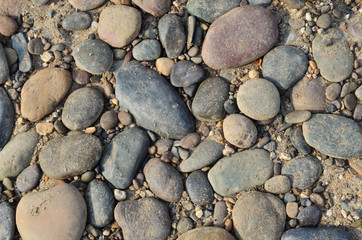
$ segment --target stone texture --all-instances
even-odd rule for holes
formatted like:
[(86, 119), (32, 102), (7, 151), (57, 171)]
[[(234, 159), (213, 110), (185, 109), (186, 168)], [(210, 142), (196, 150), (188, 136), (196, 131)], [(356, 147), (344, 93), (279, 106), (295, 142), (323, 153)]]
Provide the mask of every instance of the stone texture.
[(306, 142), (303, 135), (302, 128), (299, 126), (291, 131), (290, 134), (290, 140), (292, 144), (301, 154), (306, 155), (310, 153), (311, 149), (311, 148)]
[(257, 136), (257, 129), (254, 123), (248, 118), (240, 114), (232, 114), (225, 118), (223, 122), (223, 131), (225, 139), (230, 143), (240, 148), (248, 148), (252, 146), (256, 142)]
[(32, 63), (30, 55), (27, 49), (27, 41), (23, 33), (21, 32), (16, 34), (15, 34), (11, 36), (12, 47), (17, 53), (19, 60), (19, 70), (22, 72), (28, 72), (30, 71), (32, 67)]
[(186, 182), (186, 188), (187, 192), (189, 195), (191, 200), (194, 204), (202, 206), (203, 205), (211, 204), (213, 202), (214, 196), (212, 188), (205, 174), (200, 171), (197, 171), (192, 173), (187, 177)]
[(265, 190), (274, 194), (283, 194), (290, 191), (291, 187), (291, 184), (289, 179), (285, 176), (278, 175), (271, 178), (265, 182)]
[(286, 3), (288, 7), (295, 9), (300, 9), (304, 7), (306, 0), (285, 0), (285, 4)]
[(178, 239), (179, 240), (206, 240), (204, 239), (211, 240), (235, 240), (235, 239), (229, 232), (222, 228), (217, 227), (213, 227), (207, 226), (208, 227), (203, 227), (191, 230), (181, 235)]
[(14, 110), (13, 105), (6, 92), (1, 86), (0, 88), (0, 148), (3, 148), (10, 138), (13, 132), (14, 120), (15, 115), (14, 114)]
[(306, 226), (317, 226), (320, 222), (322, 216), (322, 212), (321, 211), (317, 206), (313, 205), (302, 209), (298, 214), (297, 218), (301, 227)]
[(92, 18), (88, 13), (84, 12), (76, 12), (69, 15), (67, 15), (61, 23), (63, 28), (68, 31), (77, 31), (84, 30), (90, 27), (92, 20)]
[(22, 0), (0, 0), (0, 14), (8, 15), (13, 16), (19, 16), (22, 11), (24, 7), (24, 4)]
[(146, 39), (137, 44), (133, 49), (132, 52), (134, 58), (139, 61), (152, 61), (158, 59), (161, 54), (161, 45), (158, 40), (150, 39)]
[(281, 240), (303, 240), (307, 239), (320, 240), (330, 239), (328, 240), (352, 240), (351, 236), (345, 231), (341, 229), (330, 227), (332, 228), (305, 228), (291, 229), (285, 232), (282, 236)]
[(157, 71), (161, 73), (162, 75), (166, 76), (170, 76), (173, 68), (175, 66), (175, 62), (171, 59), (163, 57), (158, 59), (157, 58), (156, 65)]
[(134, 4), (139, 7), (144, 11), (151, 14), (156, 17), (158, 17), (162, 16), (167, 13), (170, 9), (171, 5), (171, 0), (132, 0), (133, 4)]
[(5, 83), (8, 79), (9, 75), (9, 68), (7, 59), (5, 51), (1, 43), (0, 44), (0, 84), (1, 84)]
[(0, 16), (0, 34), (4, 35), (6, 37), (10, 37), (17, 31), (18, 27), (18, 25), (16, 21), (12, 18), (8, 16)]
[(69, 0), (70, 3), (73, 7), (82, 11), (86, 11), (94, 9), (98, 7), (104, 3), (106, 1), (104, 0), (90, 0), (92, 1), (86, 0)]
[(39, 55), (43, 54), (44, 50), (44, 44), (43, 44), (41, 39), (39, 38), (35, 38), (31, 40), (30, 40), (27, 46), (28, 46), (28, 51), (33, 55)]
[(117, 125), (118, 121), (118, 117), (116, 112), (113, 109), (102, 114), (101, 118), (100, 119), (100, 124), (103, 129), (107, 130), (114, 129)]
[(205, 75), (203, 68), (196, 64), (191, 61), (188, 61), (184, 60), (186, 61), (181, 61), (177, 62), (175, 66), (173, 67), (170, 80), (172, 85), (176, 87), (188, 87), (199, 82), (203, 80)]
[(288, 123), (293, 124), (302, 123), (310, 119), (311, 117), (311, 112), (307, 111), (293, 111), (289, 113), (285, 116), (285, 122)]
[(182, 138), (180, 142), (180, 146), (185, 149), (192, 149), (196, 147), (196, 146), (200, 144), (201, 138), (199, 134), (195, 133), (191, 133), (189, 134), (183, 138)]
[(10, 203), (6, 202), (2, 202), (1, 204), (0, 202), (0, 238), (3, 240), (12, 240), (13, 238), (14, 233), (15, 229), (15, 222), (14, 211)]
[(36, 187), (41, 177), (41, 171), (38, 166), (39, 165), (31, 165), (23, 170), (16, 180), (16, 185), (20, 192), (26, 192), (31, 190)]
[(324, 111), (325, 105), (326, 105), (325, 88), (322, 82), (322, 78), (314, 79), (308, 79), (304, 78), (292, 89), (291, 94), (291, 100), (295, 111), (296, 110), (322, 111)]
[(362, 34), (362, 21), (354, 21), (356, 22), (352, 22), (348, 24), (348, 26), (347, 30), (350, 36), (352, 36), (354, 38), (359, 39), (357, 40), (362, 41), (361, 32)]

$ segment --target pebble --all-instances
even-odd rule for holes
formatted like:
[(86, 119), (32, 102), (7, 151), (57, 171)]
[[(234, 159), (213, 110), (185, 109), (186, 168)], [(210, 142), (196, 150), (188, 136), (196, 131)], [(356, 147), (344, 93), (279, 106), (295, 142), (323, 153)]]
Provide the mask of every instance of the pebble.
[(293, 194), (288, 192), (288, 194), (287, 192), (284, 196), (284, 199), (283, 199), (285, 203), (293, 202), (297, 201), (296, 200), (295, 194), (294, 196)]
[(303, 227), (308, 226), (317, 226), (320, 222), (322, 216), (322, 212), (321, 211), (318, 207), (314, 206), (310, 206), (305, 208), (304, 208), (298, 213), (297, 220), (299, 221), (299, 225)]
[(31, 40), (30, 40), (27, 46), (29, 53), (33, 55), (39, 55), (43, 54), (44, 50), (44, 44), (43, 44), (41, 39), (39, 38), (35, 38)]
[(94, 0), (90, 1), (86, 0), (69, 0), (70, 3), (73, 7), (82, 11), (86, 11), (91, 10), (97, 8), (102, 5), (105, 1), (106, 0)]
[(285, 4), (286, 3), (288, 7), (295, 9), (300, 9), (304, 7), (305, 5), (306, 0), (285, 0)]
[(295, 110), (321, 111), (324, 111), (325, 105), (326, 105), (325, 88), (321, 78), (316, 79), (312, 80), (304, 78), (293, 87), (291, 95), (291, 101)]
[(158, 59), (161, 54), (161, 46), (159, 42), (159, 41), (151, 39), (146, 39), (137, 44), (133, 49), (132, 52), (134, 58), (139, 61), (152, 61)]
[(268, 7), (271, 4), (272, 0), (248, 0), (248, 3), (251, 5), (256, 5), (264, 7)]
[(180, 142), (180, 146), (185, 149), (192, 149), (196, 147), (200, 144), (201, 139), (199, 134), (195, 133), (191, 133), (182, 138)]
[(327, 227), (323, 227), (325, 228), (303, 228), (291, 229), (285, 232), (282, 236), (281, 240), (312, 239), (318, 240), (331, 239), (352, 240), (351, 236), (344, 230), (339, 228)]
[(33, 3), (40, 5), (44, 5), (50, 0), (32, 0)]
[(354, 108), (355, 108), (357, 104), (357, 100), (356, 96), (352, 93), (348, 94), (347, 94), (345, 98), (344, 97), (343, 102), (345, 106), (348, 110), (354, 110)]
[[(127, 240), (137, 239), (138, 240), (166, 240), (171, 229), (171, 223), (167, 207), (162, 203), (156, 199), (147, 197), (138, 200), (128, 201), (119, 202), (116, 207), (114, 211), (115, 219), (122, 230), (124, 239)], [(132, 215), (127, 213), (132, 212)]]
[(88, 183), (92, 181), (95, 177), (95, 175), (96, 175), (94, 171), (88, 171), (84, 173), (81, 176), (81, 181), (86, 182), (84, 183)]
[(321, 196), (321, 195), (314, 193), (313, 192), (310, 196), (310, 200), (318, 206), (320, 207), (324, 207), (324, 200)]
[(309, 111), (293, 111), (289, 113), (285, 116), (285, 121), (286, 123), (295, 124), (302, 123), (310, 119), (311, 117), (311, 112)]
[(358, 104), (355, 108), (355, 110), (353, 115), (353, 119), (357, 122), (361, 121), (362, 119), (362, 104)]
[(214, 198), (213, 194), (213, 190), (205, 174), (200, 171), (195, 171), (188, 176), (186, 180), (186, 188), (187, 192), (189, 195), (192, 202), (197, 205), (201, 206), (209, 204), (211, 204)]
[(291, 184), (289, 179), (285, 176), (279, 175), (280, 176), (275, 176), (269, 179), (265, 182), (265, 190), (274, 194), (283, 194), (290, 191), (291, 187)]
[(126, 191), (118, 190), (120, 189), (115, 189), (114, 192), (114, 196), (117, 201), (123, 201), (127, 199), (127, 195)]
[(176, 87), (188, 87), (197, 83), (203, 80), (205, 76), (205, 72), (204, 72), (203, 68), (194, 63), (190, 61), (180, 61), (175, 64), (175, 65), (172, 70), (170, 80), (172, 85)]
[(298, 214), (299, 210), (298, 203), (294, 202), (288, 202), (286, 205), (286, 213), (289, 218), (296, 218)]
[(24, 169), (16, 179), (16, 185), (20, 192), (26, 192), (31, 190), (35, 188), (39, 182), (39, 181), (41, 177), (41, 172), (38, 166), (39, 165), (32, 165)]
[(306, 142), (303, 135), (302, 129), (300, 126), (295, 128), (290, 132), (290, 140), (292, 144), (301, 154), (306, 155), (310, 153), (311, 152), (311, 148)]
[(232, 114), (225, 118), (223, 122), (223, 131), (225, 139), (230, 143), (240, 148), (248, 148), (254, 145), (257, 139), (257, 129), (254, 123), (248, 118), (240, 114)]
[(12, 35), (11, 39), (12, 43), (12, 47), (16, 52), (18, 56), (19, 60), (19, 70), (22, 72), (28, 72), (30, 71), (32, 67), (32, 63), (30, 55), (27, 49), (27, 42), (25, 37), (23, 33), (19, 32), (21, 33), (19, 33)]
[[(16, 51), (14, 49), (10, 48), (5, 48), (4, 51), (5, 49), (5, 54), (7, 59), (8, 65), (8, 66), (12, 66), (18, 61), (18, 57)], [(5, 72), (6, 70), (4, 69), (3, 71)]]
[(317, 21), (316, 22), (316, 23), (318, 27), (326, 29), (330, 27), (332, 22), (332, 19), (330, 14), (326, 13), (325, 13), (320, 16), (319, 16)]
[(7, 61), (6, 53), (1, 43), (0, 44), (0, 84), (2, 84), (6, 82), (8, 80), (10, 72), (9, 73), (8, 59)]
[(113, 110), (111, 110), (104, 113), (103, 114), (100, 119), (100, 124), (103, 129), (108, 130), (113, 129), (117, 126), (118, 120), (117, 113)]
[(163, 57), (156, 60), (156, 65), (157, 71), (161, 73), (162, 75), (167, 76), (167, 77), (171, 75), (172, 69), (174, 68), (175, 64), (175, 62), (171, 59)]
[(337, 99), (339, 96), (341, 92), (341, 85), (338, 83), (333, 83), (329, 85), (326, 89), (326, 97), (329, 101), (333, 101)]
[(128, 126), (129, 125), (132, 123), (132, 117), (130, 113), (126, 112), (119, 112), (118, 115), (118, 119), (122, 125)]
[(352, 92), (357, 89), (358, 85), (354, 82), (348, 82), (344, 84), (340, 92), (340, 96), (343, 98), (344, 97), (348, 94)]
[(229, 114), (235, 114), (239, 112), (239, 110), (236, 102), (235, 99), (229, 99), (224, 102), (224, 107), (225, 111)]
[(54, 128), (54, 127), (53, 123), (43, 122), (39, 123), (37, 123), (36, 126), (36, 130), (38, 134), (43, 136), (48, 135), (53, 132)]
[(66, 16), (62, 22), (62, 24), (61, 22), (63, 28), (68, 31), (78, 31), (87, 29), (90, 27), (92, 20), (92, 18), (88, 13), (84, 12), (75, 12)]
[(191, 230), (181, 235), (178, 239), (179, 240), (191, 240), (189, 239), (195, 240), (214, 239), (231, 240), (235, 240), (235, 239), (229, 232), (222, 228), (217, 227), (213, 227), (207, 226), (208, 227), (203, 227)]
[(170, 9), (171, 5), (171, 0), (150, 0), (146, 1), (142, 0), (133, 0), (132, 3), (139, 7), (144, 11), (156, 17), (160, 17), (167, 13)]
[[(14, 109), (13, 105), (6, 92), (1, 86), (0, 89), (0, 148), (3, 148), (9, 140), (12, 134), (14, 125), (14, 117), (15, 117), (14, 113)], [(1, 49), (1, 45), (0, 43), (0, 47)]]
[(87, 72), (86, 71), (73, 69), (72, 72), (72, 77), (75, 82), (80, 85), (84, 85), (90, 83), (90, 74)]
[(362, 41), (361, 32), (362, 32), (361, 28), (362, 30), (362, 21), (355, 21), (357, 22), (352, 22), (348, 24), (347, 32), (348, 32), (350, 36), (353, 36), (351, 37), (358, 39), (356, 40)]
[(8, 16), (0, 16), (0, 34), (1, 34), (6, 37), (10, 37), (14, 34), (15, 34), (18, 28), (18, 25), (16, 21), (12, 18)]
[(176, 227), (178, 234), (180, 234), (181, 235), (186, 232), (192, 229), (193, 229), (193, 222), (190, 218), (186, 217), (182, 217), (184, 218), (181, 218), (177, 224), (177, 229)]
[(305, 23), (303, 19), (301, 18), (290, 18), (288, 22), (292, 29), (296, 29), (296, 30), (301, 28), (304, 27)]
[(6, 202), (2, 202), (1, 204), (0, 202), (0, 224), (1, 228), (0, 229), (0, 235), (2, 239), (6, 240), (10, 239), (9, 240), (13, 239), (13, 237), (15, 229), (15, 222), (14, 211), (10, 203)]

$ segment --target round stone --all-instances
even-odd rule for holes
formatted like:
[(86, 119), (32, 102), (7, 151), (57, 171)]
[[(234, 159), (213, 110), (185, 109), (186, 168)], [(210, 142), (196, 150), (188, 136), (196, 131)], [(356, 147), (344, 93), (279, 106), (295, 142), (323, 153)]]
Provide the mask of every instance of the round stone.
[(17, 21), (12, 18), (8, 16), (0, 16), (0, 34), (4, 35), (6, 37), (10, 37), (17, 31), (18, 27)]
[(265, 190), (274, 194), (283, 194), (290, 191), (291, 187), (291, 185), (290, 180), (285, 176), (279, 175), (268, 179), (265, 183)]
[(44, 44), (43, 44), (41, 39), (40, 38), (36, 38), (29, 41), (28, 46), (28, 51), (33, 55), (39, 55), (43, 54), (44, 50)]
[(158, 59), (161, 54), (161, 46), (159, 42), (159, 41), (151, 39), (146, 39), (137, 44), (133, 49), (132, 52), (134, 58), (139, 61), (152, 61)]
[(341, 91), (341, 85), (338, 83), (333, 83), (329, 85), (326, 89), (326, 98), (331, 101), (333, 101), (337, 99), (340, 95)]
[(187, 87), (195, 84), (203, 80), (205, 75), (205, 73), (203, 69), (198, 65), (190, 61), (178, 61), (172, 70), (170, 81), (171, 79), (171, 84), (176, 87)]
[(320, 209), (316, 206), (308, 206), (310, 207), (303, 208), (299, 213), (297, 217), (299, 224), (301, 227), (308, 226), (317, 226), (320, 222), (322, 215), (322, 213)]
[(292, 218), (296, 218), (299, 210), (299, 207), (297, 202), (288, 202), (286, 205), (286, 212), (288, 217)]
[(19, 191), (24, 192), (30, 191), (31, 190), (36, 187), (36, 186), (38, 183), (41, 176), (41, 172), (38, 166), (39, 165), (31, 165), (23, 170), (16, 180), (16, 185), (19, 190)]
[(76, 12), (66, 16), (62, 22), (62, 26), (65, 30), (70, 31), (77, 31), (84, 30), (90, 27), (92, 21), (92, 17), (87, 13), (85, 12)]
[(171, 59), (167, 58), (163, 57), (165, 58), (161, 58), (157, 59), (156, 64), (157, 71), (161, 73), (162, 75), (166, 76), (170, 76), (173, 68), (174, 68), (175, 64), (175, 62)]
[(208, 227), (203, 227), (191, 230), (181, 235), (178, 239), (179, 240), (206, 240), (204, 239), (212, 240), (216, 239), (225, 240), (235, 240), (235, 239), (229, 232), (222, 228), (217, 227), (213, 227), (207, 226)]
[(223, 131), (225, 139), (232, 144), (240, 148), (248, 148), (252, 146), (256, 142), (257, 136), (257, 129), (254, 123), (248, 118), (240, 114), (233, 114), (225, 118), (223, 122)]
[(69, 0), (70, 3), (73, 7), (82, 11), (86, 11), (94, 9), (98, 7), (104, 3), (106, 1), (104, 0), (91, 0), (93, 1), (85, 0)]
[(90, 81), (90, 74), (87, 72), (82, 70), (78, 70), (74, 69), (72, 72), (72, 76), (74, 81), (78, 84), (83, 85), (88, 84)]
[(211, 186), (205, 174), (199, 171), (197, 171), (190, 174), (186, 180), (186, 188), (187, 192), (189, 195), (192, 202), (197, 205), (201, 206), (209, 204), (211, 204), (214, 198), (213, 195), (213, 191)]
[(132, 117), (130, 113), (126, 112), (119, 112), (118, 115), (118, 119), (122, 125), (128, 126), (129, 125), (132, 123)]
[(291, 94), (291, 101), (295, 110), (323, 111), (326, 105), (325, 88), (321, 78), (311, 80), (304, 78), (295, 86), (293, 88)]
[(326, 13), (318, 17), (318, 19), (316, 23), (318, 27), (325, 28), (325, 29), (330, 27), (332, 22), (332, 19), (330, 14)]
[(113, 110), (111, 110), (106, 112), (101, 116), (100, 120), (100, 124), (103, 129), (108, 130), (112, 129), (116, 127), (118, 122), (117, 113)]
[(180, 146), (185, 149), (191, 149), (196, 147), (200, 143), (201, 139), (199, 134), (195, 133), (191, 133), (189, 134), (183, 138), (182, 138), (180, 142)]
[(181, 218), (179, 222), (177, 224), (177, 230), (179, 234), (182, 234), (192, 229), (193, 227), (193, 222), (190, 218), (186, 217), (182, 217), (184, 218)]

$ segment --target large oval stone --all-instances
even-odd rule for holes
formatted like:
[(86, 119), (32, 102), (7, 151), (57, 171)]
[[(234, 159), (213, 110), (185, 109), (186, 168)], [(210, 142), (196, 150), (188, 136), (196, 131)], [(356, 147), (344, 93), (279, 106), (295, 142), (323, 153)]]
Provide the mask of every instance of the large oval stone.
[(72, 81), (72, 77), (70, 73), (66, 70), (59, 68), (47, 68), (37, 72), (37, 73), (30, 77), (28, 81), (24, 85), (21, 92), (21, 110), (22, 116), (28, 119), (33, 122), (35, 122), (41, 119), (45, 116), (52, 112), (57, 106), (61, 102), (68, 92), (71, 86)]
[(9, 76), (9, 71), (8, 62), (5, 53), (5, 51), (1, 43), (0, 44), (0, 84), (2, 84), (6, 82)]
[(1, 86), (0, 88), (0, 148), (3, 148), (6, 143), (7, 143), (11, 136), (13, 131), (14, 121), (14, 110), (13, 105), (6, 92)]
[(40, 165), (45, 174), (56, 179), (63, 179), (81, 174), (89, 170), (93, 169), (100, 159), (102, 152), (102, 144), (98, 138), (90, 134), (82, 134), (72, 135), (53, 139), (48, 142), (41, 151), (39, 155), (39, 159)]
[(67, 184), (60, 184), (48, 190), (40, 192), (35, 192), (27, 194), (21, 199), (17, 207), (16, 214), (16, 224), (22, 239), (28, 239), (47, 240), (51, 239), (64, 240), (79, 240), (81, 237), (85, 228), (87, 217), (86, 203), (79, 191), (74, 186)]
[(179, 139), (194, 131), (195, 127), (194, 119), (181, 98), (172, 86), (160, 75), (156, 72), (143, 66), (137, 62), (134, 61), (129, 63), (124, 63), (120, 70), (116, 75), (116, 96), (119, 101), (120, 107), (129, 111), (134, 116), (136, 121), (140, 126), (153, 131), (164, 137)]
[(273, 174), (273, 162), (269, 160), (269, 154), (267, 151), (260, 149), (252, 149), (237, 153), (230, 157), (223, 158), (216, 163), (214, 167), (211, 168), (208, 174), (208, 178), (214, 190), (219, 194), (225, 196), (239, 192), (248, 190), (253, 187), (264, 184)]
[(104, 0), (69, 0), (70, 3), (73, 7), (82, 11), (86, 11), (94, 9), (98, 7), (104, 3), (106, 1)]
[(346, 159), (347, 158), (359, 158), (362, 154), (362, 130), (358, 123), (351, 119), (336, 115), (330, 114), (316, 114), (308, 121), (303, 124), (303, 134), (306, 142), (317, 150), (329, 156)]
[(148, 1), (142, 0), (133, 0), (132, 2), (146, 12), (147, 12), (153, 15), (153, 16), (158, 17), (162, 16), (167, 13), (170, 9), (171, 5), (171, 0), (146, 0)]
[(304, 240), (308, 239), (319, 240), (352, 240), (352, 239), (348, 233), (342, 229), (334, 228), (330, 227), (332, 228), (305, 228), (291, 229), (285, 232), (282, 236), (281, 240)]
[(15, 228), (15, 220), (14, 211), (10, 203), (6, 202), (2, 202), (1, 204), (0, 202), (0, 239), (5, 240), (12, 240)]
[(263, 56), (271, 49), (278, 39), (278, 29), (276, 20), (273, 14), (263, 7), (251, 5), (236, 8), (223, 15), (217, 19), (211, 24), (204, 41), (202, 51), (202, 57), (205, 63), (210, 67), (216, 69), (234, 68), (251, 62)]
[(222, 228), (216, 227), (203, 227), (195, 229), (194, 229), (187, 232), (181, 235), (178, 239), (179, 240), (206, 240), (204, 239), (211, 240), (235, 240), (235, 239), (229, 232)]

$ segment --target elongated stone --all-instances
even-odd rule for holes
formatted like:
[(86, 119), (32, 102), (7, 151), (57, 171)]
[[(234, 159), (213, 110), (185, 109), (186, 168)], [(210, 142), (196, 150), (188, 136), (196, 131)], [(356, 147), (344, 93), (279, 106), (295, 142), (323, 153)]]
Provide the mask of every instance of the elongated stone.
[(330, 227), (332, 228), (305, 228), (291, 229), (285, 232), (282, 236), (281, 240), (304, 240), (308, 239), (319, 240), (352, 240), (351, 236), (345, 231), (341, 229)]
[(8, 62), (5, 53), (5, 51), (1, 43), (0, 44), (0, 84), (2, 84), (6, 82), (9, 76), (9, 71)]
[(13, 105), (8, 96), (5, 90), (1, 87), (0, 90), (0, 148), (4, 147), (4, 146), (8, 141), (11, 136), (13, 131), (14, 121), (14, 110)]
[(11, 37), (12, 43), (12, 47), (17, 53), (19, 60), (19, 70), (22, 72), (28, 72), (30, 71), (32, 67), (32, 63), (30, 55), (28, 51), (27, 45), (27, 41), (23, 33), (21, 32), (17, 34), (16, 34)]

